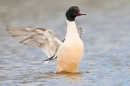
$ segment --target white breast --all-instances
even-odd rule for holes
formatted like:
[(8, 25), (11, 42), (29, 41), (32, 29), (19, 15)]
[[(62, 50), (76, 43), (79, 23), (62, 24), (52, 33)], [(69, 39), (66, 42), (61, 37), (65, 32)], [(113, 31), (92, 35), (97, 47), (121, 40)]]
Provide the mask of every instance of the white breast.
[(83, 43), (80, 38), (78, 32), (74, 21), (71, 22), (67, 21), (67, 31), (66, 35), (65, 40), (60, 49), (59, 50), (58, 55), (57, 70), (58, 72), (62, 71), (73, 72), (77, 72), (79, 66), (83, 53), (84, 47)]

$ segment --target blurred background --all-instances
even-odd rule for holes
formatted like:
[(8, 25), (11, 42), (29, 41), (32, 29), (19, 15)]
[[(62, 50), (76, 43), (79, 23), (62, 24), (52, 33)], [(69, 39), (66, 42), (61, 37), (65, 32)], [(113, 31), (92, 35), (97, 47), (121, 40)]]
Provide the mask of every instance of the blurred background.
[[(95, 86), (128, 86), (130, 83), (130, 76), (129, 78), (130, 70), (130, 12), (130, 0), (61, 0), (4, 0), (0, 0), (0, 86), (5, 86), (9, 85), (12, 86), (16, 85), (37, 86), (47, 86), (51, 85), (56, 86), (63, 85), (61, 86), (69, 85), (74, 86), (78, 84), (86, 86), (86, 85)], [(63, 76), (59, 76), (54, 73), (56, 69), (56, 60), (53, 61), (46, 65), (42, 61), (47, 57), (40, 49), (26, 46), (19, 44), (20, 39), (13, 39), (6, 30), (7, 26), (12, 27), (20, 28), (31, 27), (40, 27), (53, 30), (56, 35), (60, 40), (64, 39), (66, 31), (66, 20), (65, 13), (69, 7), (74, 5), (79, 6), (82, 13), (86, 13), (86, 16), (78, 17), (76, 19), (76, 25), (83, 28), (83, 34), (82, 39), (85, 45), (84, 55), (80, 66), (79, 71), (83, 75), (77, 78), (66, 78)], [(90, 73), (86, 73), (87, 70)]]

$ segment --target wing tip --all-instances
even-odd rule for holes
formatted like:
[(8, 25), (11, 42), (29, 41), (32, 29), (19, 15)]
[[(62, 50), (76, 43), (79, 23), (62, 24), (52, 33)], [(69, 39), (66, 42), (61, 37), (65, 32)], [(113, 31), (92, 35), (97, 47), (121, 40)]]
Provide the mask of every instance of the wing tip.
[(45, 64), (49, 63), (49, 61), (44, 61), (44, 65)]

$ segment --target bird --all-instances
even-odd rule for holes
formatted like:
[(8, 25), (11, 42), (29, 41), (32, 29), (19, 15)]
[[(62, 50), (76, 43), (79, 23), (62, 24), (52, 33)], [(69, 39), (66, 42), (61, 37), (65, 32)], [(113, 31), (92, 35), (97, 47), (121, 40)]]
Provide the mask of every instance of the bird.
[(7, 27), (6, 31), (8, 31), (14, 39), (15, 38), (24, 38), (24, 40), (20, 41), (20, 43), (26, 45), (40, 48), (47, 56), (48, 57), (45, 61), (45, 63), (47, 63), (52, 60), (55, 59), (57, 59), (56, 69), (57, 73), (63, 72), (76, 73), (78, 72), (79, 66), (80, 63), (83, 55), (84, 49), (84, 44), (82, 40), (81, 41), (82, 32), (82, 28), (78, 28), (76, 25), (75, 20), (75, 18), (79, 16), (85, 15), (87, 14), (84, 14), (80, 13), (80, 10), (78, 6), (72, 6), (66, 11), (65, 16), (66, 16), (67, 30), (65, 38), (63, 41), (60, 41), (56, 36), (52, 30), (43, 28), (13, 28)]

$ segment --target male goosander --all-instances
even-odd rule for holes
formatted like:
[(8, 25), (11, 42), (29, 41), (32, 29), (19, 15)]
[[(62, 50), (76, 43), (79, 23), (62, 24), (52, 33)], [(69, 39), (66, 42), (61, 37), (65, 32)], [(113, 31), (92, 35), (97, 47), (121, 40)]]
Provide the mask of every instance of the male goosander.
[(83, 53), (84, 49), (84, 45), (80, 37), (82, 36), (81, 28), (77, 28), (75, 22), (75, 18), (78, 16), (86, 15), (87, 14), (82, 14), (80, 13), (80, 9), (76, 6), (72, 6), (67, 10), (66, 15), (67, 21), (66, 19), (67, 27), (67, 31), (66, 36), (64, 40), (65, 41), (60, 41), (51, 30), (42, 28), (23, 28), (19, 29), (15, 28), (7, 28), (7, 31), (13, 36), (11, 37), (18, 38), (27, 38), (22, 41), (19, 43), (26, 45), (35, 47), (39, 47), (48, 57), (49, 58), (44, 61), (54, 60), (53, 59), (57, 58), (57, 69), (56, 67), (57, 72), (64, 72), (77, 73), (78, 71), (79, 65), (82, 58)]

